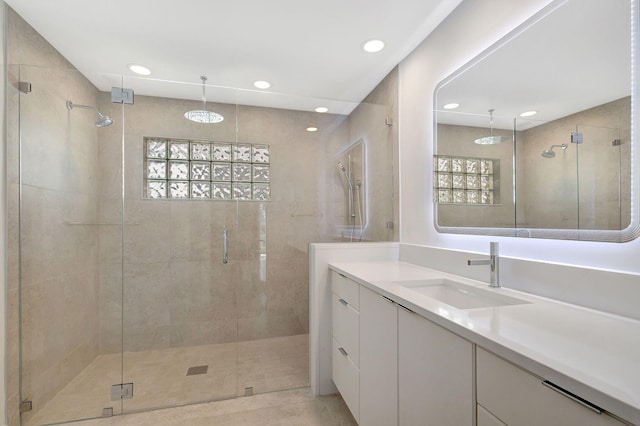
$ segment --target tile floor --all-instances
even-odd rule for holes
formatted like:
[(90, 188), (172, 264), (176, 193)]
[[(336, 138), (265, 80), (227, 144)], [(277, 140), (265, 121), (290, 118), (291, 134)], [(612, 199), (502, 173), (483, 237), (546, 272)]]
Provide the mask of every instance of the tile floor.
[(250, 425), (273, 426), (356, 426), (357, 424), (343, 401), (338, 394), (313, 398), (309, 387), (298, 389), (261, 394), (250, 397), (244, 397), (221, 401), (164, 409), (140, 413), (127, 414), (106, 419), (97, 419), (67, 424), (71, 426), (206, 426), (212, 425), (221, 426), (227, 425), (240, 426)]
[[(261, 406), (260, 401), (276, 401), (284, 419), (307, 415), (314, 419), (327, 419), (325, 411), (330, 411), (342, 403), (339, 397), (329, 397), (316, 400), (310, 397), (308, 362), (308, 334), (226, 344), (219, 344), (120, 354), (100, 355), (50, 401), (40, 409), (24, 415), (24, 426), (32, 426), (99, 417), (103, 408), (112, 407), (115, 415), (124, 413), (212, 401), (217, 401), (223, 407), (240, 407), (253, 398), (228, 399), (245, 395), (245, 388), (252, 387), (255, 394), (302, 388), (292, 394), (293, 399), (289, 402), (288, 395), (269, 394), (258, 400), (258, 408), (233, 408), (233, 413), (219, 413), (216, 405), (208, 416), (223, 416), (216, 420), (216, 424), (242, 424), (243, 418), (253, 418), (254, 413), (263, 411), (269, 416), (275, 415), (275, 409), (268, 404)], [(120, 382), (124, 373), (124, 383), (134, 382), (134, 397), (118, 403), (111, 401), (111, 385)], [(208, 365), (207, 373), (187, 376), (188, 368)], [(128, 416), (114, 417), (114, 424), (135, 424), (133, 423), (117, 423)], [(180, 413), (199, 410), (181, 407)], [(225, 423), (227, 418), (235, 418), (238, 423)], [(165, 414), (174, 412), (170, 410), (159, 410)], [(137, 416), (154, 415), (141, 413)]]

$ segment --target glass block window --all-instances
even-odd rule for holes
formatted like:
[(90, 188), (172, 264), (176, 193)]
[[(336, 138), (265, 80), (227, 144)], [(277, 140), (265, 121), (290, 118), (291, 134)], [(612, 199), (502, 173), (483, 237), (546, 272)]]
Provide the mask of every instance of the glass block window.
[(495, 180), (499, 178), (494, 172), (497, 168), (494, 163), (499, 160), (480, 158), (470, 158), (443, 156), (434, 156), (434, 202), (441, 204), (462, 204), (471, 205), (494, 204), (494, 188)]
[(270, 199), (270, 145), (265, 145), (208, 141), (195, 141), (175, 139), (145, 137), (143, 141), (144, 145), (143, 178), (143, 198), (154, 199), (184, 199), (266, 201)]

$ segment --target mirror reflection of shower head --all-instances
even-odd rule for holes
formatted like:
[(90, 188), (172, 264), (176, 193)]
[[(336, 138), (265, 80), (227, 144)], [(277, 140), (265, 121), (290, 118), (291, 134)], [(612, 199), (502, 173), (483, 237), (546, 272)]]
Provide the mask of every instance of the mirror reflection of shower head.
[(490, 123), (490, 136), (487, 136), (476, 139), (474, 141), (475, 144), (484, 145), (489, 145), (496, 144), (504, 142), (507, 138), (503, 136), (493, 136), (493, 113), (494, 109), (489, 109)]
[(95, 123), (96, 127), (100, 127), (99, 128), (108, 126), (112, 124), (113, 120), (109, 117), (100, 113), (96, 107), (84, 105), (74, 104), (69, 100), (66, 100), (66, 106), (69, 111), (73, 108), (77, 108), (88, 109), (95, 111), (98, 117)]
[(556, 147), (560, 147), (562, 150), (566, 150), (568, 145), (566, 144), (562, 144), (560, 145), (552, 145), (548, 150), (544, 150), (541, 152), (541, 156), (545, 158), (554, 158), (556, 153), (552, 150)]

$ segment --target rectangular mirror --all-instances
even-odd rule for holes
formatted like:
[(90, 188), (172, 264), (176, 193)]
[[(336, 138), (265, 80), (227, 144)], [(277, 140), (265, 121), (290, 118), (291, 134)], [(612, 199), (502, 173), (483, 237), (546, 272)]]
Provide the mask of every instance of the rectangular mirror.
[(622, 242), (636, 238), (640, 230), (638, 219), (638, 154), (636, 132), (637, 72), (632, 48), (637, 46), (637, 20), (638, 0), (557, 0), (548, 6), (439, 84), (434, 94), (434, 190), (435, 226), (438, 232)]

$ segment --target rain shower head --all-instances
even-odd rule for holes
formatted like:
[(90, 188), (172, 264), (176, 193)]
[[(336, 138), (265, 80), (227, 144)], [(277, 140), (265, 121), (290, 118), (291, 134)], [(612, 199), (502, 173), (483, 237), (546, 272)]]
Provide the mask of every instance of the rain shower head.
[(490, 118), (490, 135), (488, 136), (479, 138), (474, 140), (474, 144), (485, 145), (489, 145), (496, 144), (504, 142), (507, 138), (503, 136), (493, 135), (493, 113), (494, 109), (488, 110)]
[(541, 156), (545, 158), (554, 158), (556, 153), (552, 150), (556, 147), (560, 147), (563, 151), (567, 149), (567, 144), (563, 144), (559, 145), (552, 145), (548, 150), (544, 150), (541, 152)]
[(73, 108), (77, 108), (88, 109), (92, 110), (96, 113), (98, 117), (95, 123), (96, 127), (105, 127), (111, 125), (114, 121), (109, 117), (102, 114), (96, 107), (92, 106), (74, 104), (67, 99), (66, 104), (67, 109), (70, 110)]

